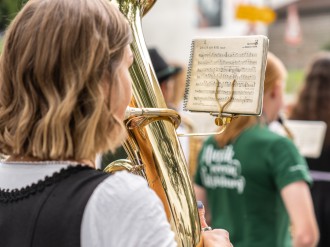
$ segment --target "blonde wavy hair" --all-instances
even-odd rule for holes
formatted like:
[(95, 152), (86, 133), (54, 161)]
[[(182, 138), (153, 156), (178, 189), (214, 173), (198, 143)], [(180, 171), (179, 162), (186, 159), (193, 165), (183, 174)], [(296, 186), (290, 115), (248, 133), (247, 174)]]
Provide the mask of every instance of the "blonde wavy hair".
[[(215, 138), (221, 147), (223, 147), (228, 144), (238, 136), (241, 132), (250, 127), (254, 125), (258, 122), (258, 117), (254, 116), (242, 116), (235, 119), (229, 124), (223, 134), (215, 136)], [(271, 91), (280, 80), (286, 76), (286, 70), (282, 62), (272, 53), (268, 52), (266, 69), (265, 73), (264, 90), (264, 94)]]
[[(115, 110), (110, 105), (111, 88), (118, 83), (118, 69), (123, 59), (124, 49), (131, 41), (131, 35), (128, 23), (116, 7), (107, 0), (29, 0), (12, 22), (7, 30), (2, 54), (0, 60), (0, 152), (7, 155), (29, 156), (45, 160), (71, 159), (78, 160), (86, 159), (93, 160), (96, 154), (114, 149), (121, 143), (124, 131), (121, 122), (112, 114)], [(104, 92), (104, 82), (103, 77), (107, 70), (110, 75), (109, 92)]]

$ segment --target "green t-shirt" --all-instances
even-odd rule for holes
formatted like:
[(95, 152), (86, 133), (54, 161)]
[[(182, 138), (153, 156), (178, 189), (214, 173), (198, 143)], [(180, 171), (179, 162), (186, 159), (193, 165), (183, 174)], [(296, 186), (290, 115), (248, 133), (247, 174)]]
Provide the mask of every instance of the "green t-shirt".
[(212, 218), (212, 228), (223, 228), (229, 231), (231, 240), (235, 247), (287, 247), (292, 246), (289, 228), (289, 218), (280, 195), (281, 189), (293, 182), (301, 180), (311, 182), (306, 162), (291, 141), (272, 132), (265, 126), (257, 125), (246, 130), (230, 145), (220, 149), (213, 136), (206, 140), (199, 155), (199, 163), (194, 182), (206, 189), (209, 208)]

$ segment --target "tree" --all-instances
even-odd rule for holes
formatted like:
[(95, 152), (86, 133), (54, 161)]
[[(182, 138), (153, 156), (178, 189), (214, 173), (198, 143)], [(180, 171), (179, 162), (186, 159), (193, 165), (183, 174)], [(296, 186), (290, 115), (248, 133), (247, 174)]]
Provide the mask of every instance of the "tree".
[(1, 0), (0, 5), (0, 32), (3, 31), (21, 8), (28, 0)]
[(330, 51), (330, 41), (329, 41), (322, 46), (322, 50)]

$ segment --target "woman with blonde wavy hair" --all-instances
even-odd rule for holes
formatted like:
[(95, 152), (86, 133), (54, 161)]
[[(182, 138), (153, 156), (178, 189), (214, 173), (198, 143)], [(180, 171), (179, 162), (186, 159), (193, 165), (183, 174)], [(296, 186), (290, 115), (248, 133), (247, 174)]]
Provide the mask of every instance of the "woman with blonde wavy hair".
[(227, 229), (231, 236), (231, 241), (235, 247), (264, 247), (315, 246), (318, 239), (318, 232), (308, 185), (311, 181), (306, 163), (290, 140), (271, 132), (268, 128), (268, 124), (278, 118), (278, 114), (283, 104), (283, 96), (286, 74), (285, 66), (273, 53), (268, 54), (264, 86), (263, 112), (261, 117), (251, 116), (240, 117), (233, 120), (223, 134), (211, 137), (206, 140), (199, 155), (199, 163), (195, 178), (195, 188), (197, 199), (204, 201), (210, 213), (209, 218), (213, 227), (219, 227)]
[[(131, 35), (129, 24), (115, 5), (106, 0), (29, 0), (12, 22), (6, 32), (3, 50), (0, 59), (0, 150), (7, 158), (0, 163), (0, 247), (18, 247), (31, 246), (35, 247), (122, 246), (176, 246), (174, 235), (166, 218), (163, 206), (156, 195), (142, 178), (125, 172), (120, 172), (110, 175), (95, 169), (94, 162), (96, 155), (116, 148), (123, 140), (125, 133), (122, 123), (126, 108), (131, 98), (131, 78), (128, 70), (134, 60), (130, 49)], [(204, 234), (205, 246), (229, 247), (230, 243), (227, 231), (215, 230)]]

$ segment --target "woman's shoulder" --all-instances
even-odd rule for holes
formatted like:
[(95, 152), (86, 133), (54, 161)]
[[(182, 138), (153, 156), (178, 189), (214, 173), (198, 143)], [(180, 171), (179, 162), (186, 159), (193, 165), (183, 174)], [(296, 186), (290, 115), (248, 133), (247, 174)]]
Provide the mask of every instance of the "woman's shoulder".
[(291, 141), (286, 137), (284, 136), (279, 134), (268, 128), (268, 126), (257, 125), (255, 126), (254, 126), (245, 131), (246, 135), (250, 137), (249, 138), (253, 137), (253, 139), (255, 139), (266, 142), (284, 142)]
[(119, 171), (108, 177), (97, 186), (92, 195), (88, 203), (88, 204), (92, 205), (96, 205), (96, 207), (103, 208), (104, 210), (121, 211), (124, 207), (131, 210), (134, 206), (135, 207), (141, 206), (146, 204), (151, 205), (159, 205), (162, 209), (162, 204), (160, 200), (156, 194), (148, 185), (147, 181), (143, 177), (130, 173), (126, 171)]
[(204, 138), (203, 145), (210, 145), (208, 144), (216, 145), (217, 143), (216, 139), (214, 135), (212, 135), (210, 136), (205, 139)]
[[(154, 191), (149, 188), (145, 179), (139, 176), (124, 171), (120, 171), (113, 174), (100, 183), (92, 195), (86, 207), (83, 218), (82, 226), (83, 246), (90, 246), (97, 243), (97, 246), (173, 246), (171, 245), (163, 245), (159, 242), (174, 242), (174, 236), (167, 221), (163, 205)], [(154, 241), (158, 243), (152, 245), (142, 245), (148, 241), (152, 243)], [(122, 234), (131, 234), (124, 241), (122, 238)], [(137, 241), (142, 243), (137, 245)], [(153, 226), (155, 228), (150, 230)]]
[(147, 181), (143, 178), (141, 176), (135, 175), (126, 171), (120, 171), (116, 172), (107, 178), (95, 189), (94, 194), (100, 194), (100, 196), (109, 196), (113, 197), (115, 196), (121, 198), (126, 198), (129, 194), (134, 193), (140, 193), (140, 192), (144, 193), (150, 190), (147, 185)]
[(293, 143), (291, 140), (284, 136), (282, 136), (272, 131), (266, 126), (260, 126), (256, 125), (258, 126), (254, 126), (247, 129), (238, 137), (236, 141), (236, 145), (246, 145), (257, 148), (261, 153), (261, 149), (267, 152), (274, 147), (278, 146), (279, 147), (286, 148), (290, 149), (290, 150), (295, 148)]

